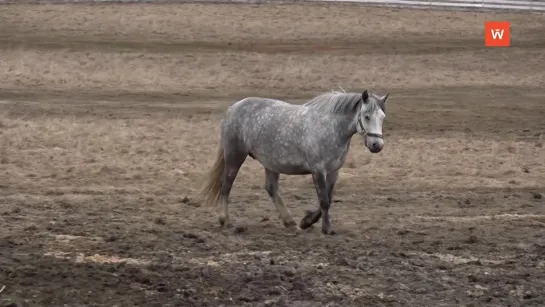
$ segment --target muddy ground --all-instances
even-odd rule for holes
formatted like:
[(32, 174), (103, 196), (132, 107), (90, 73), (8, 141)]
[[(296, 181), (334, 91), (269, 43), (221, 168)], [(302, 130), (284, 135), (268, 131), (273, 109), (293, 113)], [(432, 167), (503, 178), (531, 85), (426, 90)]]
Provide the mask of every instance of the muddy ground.
[[(545, 17), (536, 14), (457, 12), (391, 9), (349, 5), (67, 5), (45, 6), (13, 5), (0, 7), (0, 146), (0, 289), (0, 303), (11, 306), (532, 306), (545, 306), (545, 153), (542, 146), (545, 129)], [(199, 181), (214, 156), (219, 118), (229, 104), (250, 94), (278, 98), (297, 103), (340, 86), (348, 91), (392, 92), (385, 124), (386, 146), (380, 154), (370, 154), (356, 136), (338, 183), (331, 215), (335, 236), (322, 236), (319, 225), (300, 234), (284, 228), (263, 187), (265, 173), (256, 161), (248, 159), (236, 180), (231, 199), (232, 227), (220, 229), (214, 211), (194, 201)], [(281, 177), (281, 194), (297, 221), (318, 203), (309, 176)], [(492, 19), (512, 21), (512, 47), (487, 49), (483, 45), (483, 21)]]

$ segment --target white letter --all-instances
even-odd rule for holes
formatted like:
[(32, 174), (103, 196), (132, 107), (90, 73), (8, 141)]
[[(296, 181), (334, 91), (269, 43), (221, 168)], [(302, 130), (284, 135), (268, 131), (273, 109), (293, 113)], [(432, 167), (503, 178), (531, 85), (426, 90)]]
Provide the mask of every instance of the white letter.
[(491, 32), (493, 39), (495, 39), (499, 38), (501, 40), (503, 37), (504, 31), (503, 29), (499, 30), (501, 29), (496, 29), (495, 32), (492, 28), (491, 31)]

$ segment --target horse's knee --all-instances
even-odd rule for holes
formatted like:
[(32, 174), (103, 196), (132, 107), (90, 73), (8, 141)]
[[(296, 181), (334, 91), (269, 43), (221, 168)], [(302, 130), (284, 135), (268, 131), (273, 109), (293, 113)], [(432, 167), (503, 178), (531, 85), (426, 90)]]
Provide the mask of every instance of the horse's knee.
[(273, 197), (276, 191), (276, 189), (275, 185), (271, 182), (267, 181), (264, 187), (270, 197)]
[(268, 170), (266, 170), (265, 182), (265, 186), (264, 187), (270, 197), (274, 197), (276, 194), (278, 190), (278, 177), (279, 175)]

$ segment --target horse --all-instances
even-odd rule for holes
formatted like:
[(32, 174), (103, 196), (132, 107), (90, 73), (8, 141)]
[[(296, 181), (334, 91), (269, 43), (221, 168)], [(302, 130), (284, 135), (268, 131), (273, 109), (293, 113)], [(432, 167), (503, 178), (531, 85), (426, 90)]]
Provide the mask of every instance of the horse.
[[(320, 94), (303, 104), (293, 104), (272, 98), (248, 97), (238, 101), (229, 106), (220, 122), (220, 138), (214, 163), (206, 175), (204, 184), (198, 194), (203, 202), (216, 206), (220, 227), (226, 226), (229, 219), (228, 207), (230, 202), (229, 197), (234, 181), (242, 165), (248, 156), (259, 162), (265, 169), (265, 189), (276, 208), (285, 227), (306, 229), (322, 218), (322, 234), (329, 235), (336, 233), (331, 229), (329, 211), (332, 201), (332, 193), (338, 177), (339, 170), (344, 165), (353, 135), (357, 134), (363, 136), (365, 147), (372, 153), (380, 153), (384, 146), (382, 128), (386, 113), (386, 105), (390, 92), (383, 96), (365, 90), (361, 93), (332, 91)], [(311, 175), (320, 205), (316, 211), (307, 211), (298, 226), (278, 192), (280, 174), (291, 175)]]

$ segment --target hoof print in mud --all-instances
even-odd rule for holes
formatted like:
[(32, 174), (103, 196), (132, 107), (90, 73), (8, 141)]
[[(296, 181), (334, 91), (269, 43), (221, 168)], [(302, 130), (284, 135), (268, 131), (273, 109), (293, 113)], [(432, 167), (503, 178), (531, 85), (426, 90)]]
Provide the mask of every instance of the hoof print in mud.
[(247, 228), (243, 226), (238, 226), (234, 229), (234, 233), (237, 234), (242, 234), (246, 232), (247, 232)]

